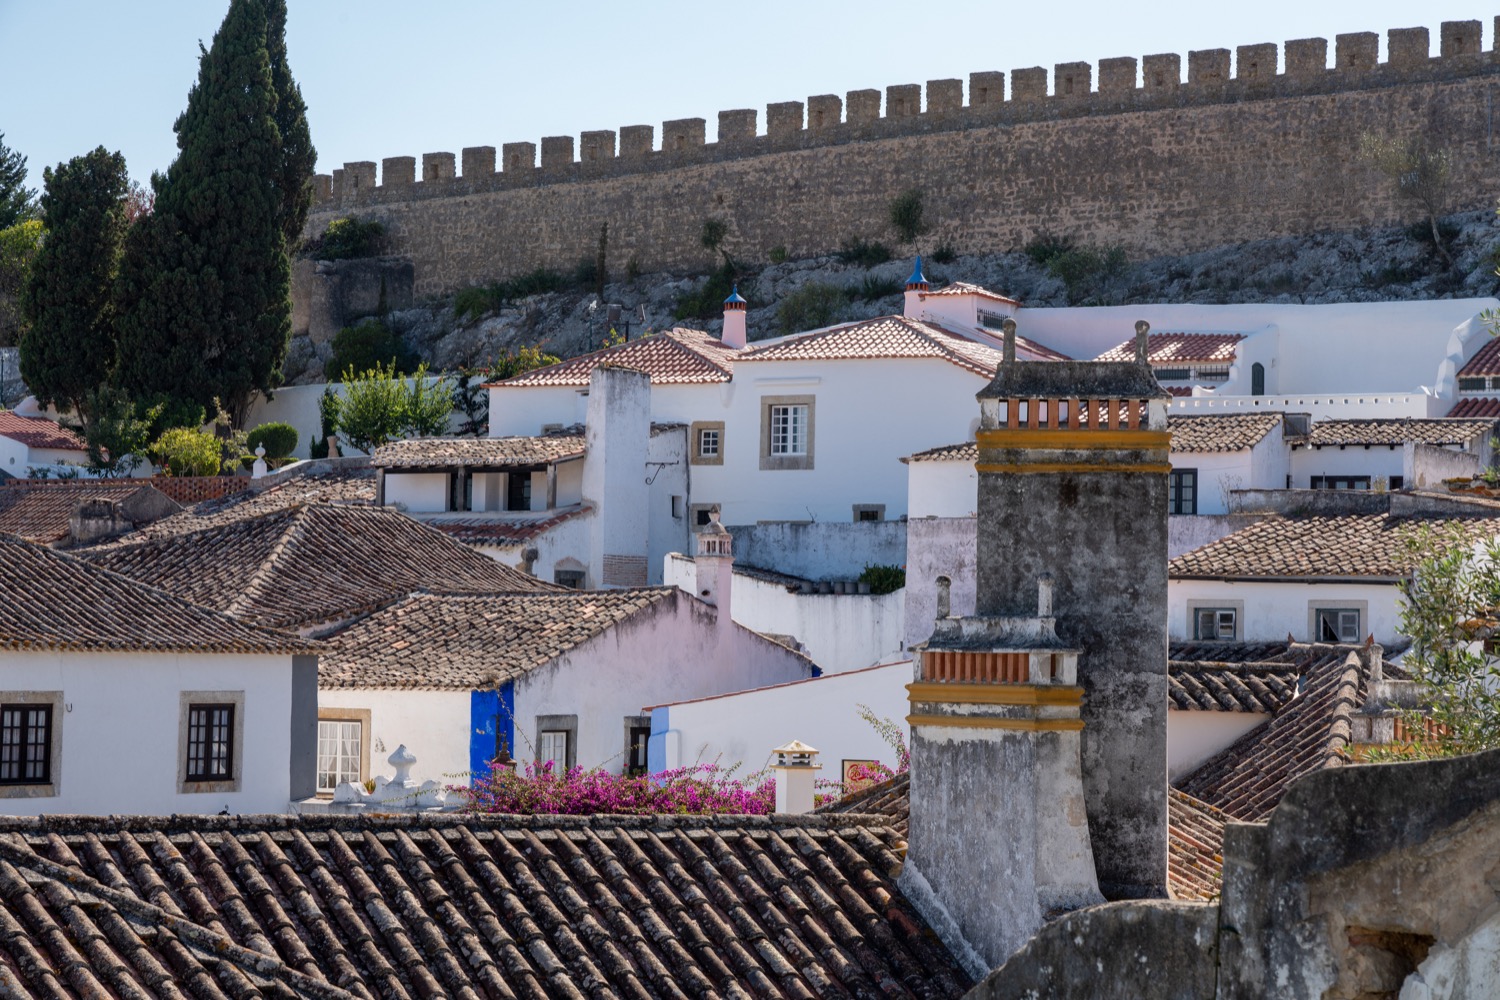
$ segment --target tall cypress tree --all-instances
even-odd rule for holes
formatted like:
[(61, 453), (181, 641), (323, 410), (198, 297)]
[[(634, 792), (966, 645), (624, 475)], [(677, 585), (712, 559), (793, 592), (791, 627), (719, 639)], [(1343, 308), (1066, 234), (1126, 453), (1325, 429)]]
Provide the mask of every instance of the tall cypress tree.
[(276, 121), (282, 141), (282, 170), (278, 182), (282, 197), (282, 226), (288, 253), (292, 252), (299, 239), (313, 200), (312, 182), (316, 159), (306, 115), (306, 104), (292, 75), (287, 59), (285, 37), (287, 10), (285, 0), (267, 0), (267, 46), (272, 72), (272, 81), (277, 97)]
[[(290, 337), (290, 269), (286, 251), (290, 174), (277, 117), (279, 103), (272, 65), (268, 0), (235, 0), (200, 63), (200, 74), (175, 128), (180, 153), (164, 175), (154, 175), (155, 213), (131, 230), (118, 286), (121, 304), (119, 382), (136, 397), (159, 395), (208, 407), (218, 398), (238, 423), (254, 394), (277, 386)], [(298, 161), (312, 154), (301, 113), (292, 115), (289, 127), (303, 129)], [(289, 93), (300, 99), (287, 73)]]
[(31, 325), (20, 339), (20, 366), (23, 379), (41, 402), (72, 409), (87, 421), (85, 401), (106, 380), (116, 355), (111, 296), (127, 225), (124, 200), (128, 187), (125, 159), (101, 147), (44, 172), (45, 190), (40, 202), (47, 231), (22, 294), (22, 308)]

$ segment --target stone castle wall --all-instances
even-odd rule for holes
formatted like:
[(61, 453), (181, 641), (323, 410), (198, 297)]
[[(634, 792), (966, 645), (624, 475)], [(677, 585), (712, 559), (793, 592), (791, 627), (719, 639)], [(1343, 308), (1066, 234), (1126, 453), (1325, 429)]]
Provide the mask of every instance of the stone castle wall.
[(1396, 201), (1391, 183), (1358, 157), (1361, 134), (1421, 134), (1454, 152), (1453, 211), (1491, 206), (1500, 176), (1494, 104), (1500, 93), (1500, 52), (1482, 50), (1480, 21), (1444, 22), (1436, 58), (1426, 28), (1390, 30), (1387, 62), (1379, 63), (1376, 33), (1338, 35), (1331, 69), (1323, 38), (1244, 47), (1219, 49), (1188, 53), (1186, 83), (1177, 54), (1115, 59), (1055, 66), (1050, 94), (1044, 68), (989, 73), (971, 74), (966, 105), (962, 80), (938, 80), (918, 85), (898, 85), (880, 91), (862, 90), (769, 105), (763, 135), (754, 109), (720, 112), (718, 142), (708, 143), (703, 118), (664, 122), (659, 149), (651, 125), (583, 133), (577, 149), (571, 136), (542, 138), (540, 149), (528, 142), (445, 153), (406, 157), (375, 162), (359, 162), (319, 177), (309, 234), (342, 214), (379, 219), (389, 227), (395, 251), (415, 260), (417, 294), (439, 293), (545, 266), (566, 269), (596, 252), (600, 223), (609, 222), (609, 268), (618, 275), (633, 256), (642, 270), (702, 268), (713, 262), (698, 240), (705, 217), (729, 222), (728, 248), (739, 260), (762, 261), (778, 245), (795, 257), (827, 252), (851, 236), (885, 237), (886, 204), (897, 192), (919, 187), (936, 230), (926, 241), (969, 253), (1017, 248), (1040, 231), (1123, 245), (1134, 254), (1186, 252), (1246, 240), (1407, 221), (1414, 211)]

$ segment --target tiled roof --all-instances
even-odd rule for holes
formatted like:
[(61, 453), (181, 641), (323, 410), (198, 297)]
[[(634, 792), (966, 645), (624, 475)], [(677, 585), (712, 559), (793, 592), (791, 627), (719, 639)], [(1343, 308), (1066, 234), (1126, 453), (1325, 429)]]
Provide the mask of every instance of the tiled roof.
[(1450, 419), (1487, 418), (1491, 419), (1500, 418), (1500, 398), (1476, 397), (1460, 398), (1446, 415)]
[(127, 651), (227, 653), (296, 653), (312, 651), (310, 644), (294, 636), (257, 628), (87, 563), (7, 535), (0, 535), (0, 650), (60, 650), (82, 652)]
[(1477, 353), (1458, 371), (1458, 377), (1500, 375), (1500, 338), (1488, 337)]
[(1310, 446), (1360, 445), (1400, 445), (1411, 442), (1433, 445), (1454, 444), (1467, 444), (1479, 435), (1493, 429), (1496, 420), (1490, 419), (1459, 420), (1444, 418), (1428, 419), (1392, 419), (1324, 420), (1315, 423), (1307, 440)]
[(0, 436), (22, 443), (31, 448), (85, 452), (87, 445), (77, 434), (46, 418), (22, 416), (8, 410), (0, 410)]
[(396, 441), (376, 448), (371, 463), (378, 468), (423, 468), (465, 466), (478, 468), (540, 465), (581, 457), (585, 452), (583, 436), (570, 434), (523, 437), (475, 438), (431, 438)]
[(452, 592), (553, 591), (558, 588), (505, 566), (392, 509), (305, 504), (197, 532), (87, 550), (85, 558), (195, 602), (268, 627), (301, 628), (362, 613), (417, 589)]
[(1168, 876), (1170, 896), (1178, 900), (1210, 901), (1219, 894), (1222, 882), (1224, 828), (1227, 817), (1222, 811), (1177, 789), (1168, 788)]
[[(1244, 334), (1219, 334), (1180, 332), (1148, 334), (1148, 362), (1153, 365), (1173, 366), (1187, 364), (1228, 365), (1235, 360), (1237, 343), (1244, 338)], [(1134, 337), (1102, 354), (1095, 361), (1132, 361), (1136, 358)]]
[[(1176, 789), (1169, 789), (1168, 812), (1168, 887), (1174, 899), (1207, 900), (1218, 892), (1222, 871), (1223, 812)], [(819, 814), (865, 814), (882, 816), (901, 837), (907, 837), (910, 808), (910, 774), (902, 773), (816, 809)]]
[(557, 510), (544, 517), (499, 513), (472, 517), (433, 519), (425, 523), (464, 544), (474, 546), (512, 546), (532, 539), (563, 523), (588, 511), (590, 507), (579, 505)]
[(495, 384), (506, 386), (588, 386), (593, 369), (601, 364), (617, 365), (649, 373), (653, 385), (718, 383), (730, 381), (735, 357), (739, 352), (704, 332), (683, 328), (673, 329), (567, 360), (555, 365), (533, 370)]
[(320, 688), (474, 690), (518, 677), (660, 602), (678, 600), (683, 592), (673, 586), (625, 590), (508, 594), (453, 594), (415, 593), (326, 637), (332, 650), (319, 659)]
[(1272, 516), (1175, 558), (1168, 564), (1171, 578), (1247, 579), (1322, 578), (1395, 580), (1404, 577), (1419, 560), (1409, 547), (1409, 540), (1426, 527), (1440, 534), (1456, 524), (1474, 539), (1500, 535), (1500, 516), (1449, 518), (1425, 517), (1393, 517), (1389, 513), (1306, 517)]
[(128, 537), (127, 542), (165, 537), (220, 527), (248, 519), (306, 504), (373, 506), (375, 497), (375, 472), (370, 467), (297, 476), (263, 489), (245, 489), (214, 499), (202, 501), (191, 508), (143, 527)]
[(1171, 451), (1187, 453), (1231, 452), (1246, 450), (1259, 443), (1282, 422), (1282, 414), (1278, 412), (1190, 416), (1168, 415), (1168, 428), (1172, 435)]
[(1353, 714), (1365, 703), (1369, 648), (1342, 645), (1293, 643), (1285, 656), (1299, 667), (1299, 694), (1275, 716), (1214, 756), (1179, 783), (1178, 787), (1242, 821), (1263, 821), (1279, 801), (1289, 783), (1306, 773), (1342, 764), (1353, 735)]
[(908, 463), (915, 462), (955, 461), (978, 462), (978, 447), (977, 442), (966, 442), (957, 444), (941, 446), (916, 453), (901, 460)]
[(1178, 710), (1243, 712), (1273, 714), (1295, 696), (1298, 670), (1294, 664), (1269, 662), (1232, 663), (1208, 661), (1185, 662), (1174, 659), (1169, 662), (1169, 695), (1171, 707)]
[(69, 516), (82, 501), (93, 499), (124, 500), (143, 488), (138, 482), (117, 483), (107, 480), (71, 480), (67, 481), (39, 481), (26, 487), (0, 490), (0, 533), (14, 534), (34, 542), (50, 543), (59, 541), (69, 536)]
[(0, 821), (0, 990), (8, 995), (44, 997), (221, 998), (571, 998), (915, 998), (957, 1000), (973, 983), (900, 891), (898, 834), (841, 817), (253, 817), (90, 818), (70, 817)]
[[(1002, 351), (934, 324), (899, 316), (882, 316), (796, 336), (778, 342), (751, 348), (739, 357), (739, 363), (794, 360), (853, 360), (903, 358), (929, 358), (947, 361), (977, 374), (992, 377), (1002, 358)], [(1018, 358), (1025, 360), (1065, 360), (1063, 355), (1029, 341), (1023, 345), (1018, 337)]]
[(1176, 397), (1192, 397), (1194, 390), (1192, 386), (1164, 386), (1165, 391), (1171, 396)]
[(996, 293), (976, 284), (955, 280), (942, 288), (921, 293), (921, 298), (938, 297), (951, 297), (971, 295), (1010, 305), (1017, 306), (1021, 304), (1018, 300)]

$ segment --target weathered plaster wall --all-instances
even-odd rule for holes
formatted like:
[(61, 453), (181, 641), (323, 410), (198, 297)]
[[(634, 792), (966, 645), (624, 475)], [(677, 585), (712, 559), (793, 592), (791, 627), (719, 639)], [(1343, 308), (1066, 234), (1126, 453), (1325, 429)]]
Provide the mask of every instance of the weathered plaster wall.
[(774, 523), (730, 526), (736, 562), (812, 580), (852, 580), (858, 577), (866, 565), (903, 565), (906, 561), (906, 524), (899, 521), (863, 522), (842, 520), (807, 523)]
[(1184, 553), (1200, 547), (1250, 525), (1261, 519), (1258, 515), (1245, 514), (1225, 515), (1201, 515), (1171, 515), (1168, 524), (1168, 559), (1175, 558)]
[(940, 575), (950, 577), (950, 613), (956, 616), (973, 615), (975, 608), (977, 520), (974, 516), (946, 518), (925, 518), (907, 521), (907, 563), (904, 638), (908, 647), (927, 640), (933, 633), (937, 602), (936, 578)]
[(1470, 477), (1480, 472), (1491, 464), (1489, 457), (1430, 445), (1408, 442), (1403, 447), (1402, 470), (1407, 488), (1437, 488), (1443, 479), (1457, 477)]
[(974, 74), (965, 107), (960, 80), (929, 83), (925, 108), (902, 88), (892, 88), (882, 117), (878, 91), (851, 92), (846, 103), (831, 95), (782, 106), (763, 137), (721, 120), (719, 142), (706, 145), (702, 119), (664, 124), (659, 152), (650, 126), (631, 126), (615, 132), (586, 133), (578, 163), (571, 136), (544, 140), (540, 169), (533, 143), (509, 144), (498, 159), (493, 146), (465, 149), (460, 175), (453, 153), (424, 154), (420, 178), (414, 157), (388, 158), (379, 187), (375, 162), (350, 163), (319, 181), (320, 200), (307, 224), (313, 235), (338, 215), (354, 213), (386, 223), (394, 250), (415, 260), (419, 296), (546, 266), (565, 269), (594, 252), (600, 224), (610, 223), (609, 268), (620, 271), (633, 255), (645, 269), (707, 266), (711, 258), (696, 239), (704, 216), (727, 219), (735, 254), (754, 261), (779, 244), (796, 256), (826, 252), (883, 216), (888, 199), (921, 177), (930, 215), (948, 223), (943, 235), (960, 251), (1020, 246), (1037, 230), (1102, 235), (1137, 252), (1183, 251), (1271, 236), (1350, 228), (1409, 217), (1386, 180), (1351, 154), (1363, 133), (1427, 133), (1435, 144), (1453, 149), (1459, 208), (1483, 208), (1497, 178), (1487, 127), (1494, 55), (1479, 52), (1479, 22), (1444, 30), (1443, 59), (1428, 59), (1428, 34), (1393, 33), (1392, 62), (1375, 65), (1376, 35), (1340, 36), (1332, 71), (1326, 42), (1290, 43), (1279, 76), (1275, 46), (1242, 46), (1234, 74), (1228, 49), (1190, 53), (1185, 84), (1180, 56), (1149, 56), (1138, 88), (1135, 59), (1101, 62), (1096, 92), (1092, 68), (1084, 63), (1058, 65), (1050, 97), (1045, 69), (1015, 71), (1007, 95), (1003, 73)]

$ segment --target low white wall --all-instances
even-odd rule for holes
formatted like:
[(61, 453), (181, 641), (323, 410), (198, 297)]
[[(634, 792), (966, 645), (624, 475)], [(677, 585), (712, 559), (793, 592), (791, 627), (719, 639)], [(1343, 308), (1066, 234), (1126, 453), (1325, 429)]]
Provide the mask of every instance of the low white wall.
[[(275, 390), (271, 399), (261, 395), (250, 406), (244, 427), (251, 429), (263, 423), (278, 422), (290, 424), (298, 430), (298, 444), (293, 457), (308, 458), (310, 440), (321, 436), (321, 423), (319, 404), (325, 389), (330, 385), (341, 396), (344, 391), (344, 383), (318, 383), (285, 387)], [(456, 430), (463, 418), (456, 412), (450, 419), (450, 433)], [(343, 450), (346, 455), (362, 454), (358, 450), (345, 445)], [(442, 376), (428, 376), (428, 381), (433, 382)], [(406, 382), (409, 386), (412, 380), (407, 378)]]
[[(125, 814), (218, 813), (224, 807), (235, 813), (286, 812), (290, 803), (292, 656), (104, 653), (0, 652), (0, 701), (11, 693), (61, 691), (62, 704), (54, 709), (53, 725), (60, 736), (60, 755), (52, 760), (56, 796), (0, 798), (0, 813), (19, 816), (42, 813)], [(180, 724), (181, 692), (244, 692), (243, 710), (235, 720), (241, 733), (238, 772), (241, 776), (239, 791), (180, 794), (180, 751), (186, 740)]]
[(1437, 488), (1443, 480), (1448, 478), (1471, 477), (1483, 470), (1487, 464), (1479, 455), (1447, 449), (1437, 446), (1408, 442), (1403, 446), (1402, 467), (1406, 488)]
[[(508, 566), (519, 569), (525, 549), (534, 547), (539, 554), (532, 566), (532, 574), (538, 579), (554, 583), (556, 569), (573, 569), (586, 571), (589, 552), (589, 519), (593, 516), (590, 510), (561, 523), (530, 539), (507, 546), (479, 546), (478, 551)], [(586, 578), (583, 589), (591, 589), (593, 582)]]
[(385, 503), (399, 506), (411, 513), (441, 513), (447, 511), (450, 480), (446, 473), (407, 473), (387, 472), (385, 476)]
[[(808, 594), (789, 592), (785, 585), (738, 572), (733, 574), (730, 599), (731, 618), (753, 630), (794, 636), (802, 643), (810, 657), (825, 673), (838, 673), (885, 661), (901, 652), (904, 593), (901, 589), (886, 595)], [(696, 594), (696, 566), (693, 560), (675, 552), (664, 559), (664, 582)]]
[(1269, 720), (1271, 715), (1263, 713), (1212, 711), (1188, 711), (1172, 709), (1168, 712), (1167, 730), (1168, 736), (1168, 781), (1175, 781), (1191, 773), (1211, 757), (1229, 746), (1246, 733)]
[(385, 759), (403, 743), (418, 759), (412, 774), (418, 781), (435, 780), (445, 783), (464, 784), (470, 761), (470, 715), (471, 695), (469, 691), (367, 690), (334, 689), (319, 691), (320, 708), (363, 709), (371, 712), (370, 730), (363, 735), (369, 741), (371, 773), (364, 778), (393, 773)]
[(722, 697), (672, 703), (652, 710), (652, 745), (663, 747), (659, 762), (653, 755), (653, 770), (669, 769), (698, 762), (744, 763), (743, 773), (759, 772), (767, 763), (772, 749), (796, 738), (820, 750), (823, 778), (840, 780), (842, 760), (877, 760), (894, 767), (895, 751), (858, 715), (858, 705), (867, 705), (878, 718), (892, 719), (905, 733), (909, 708), (905, 686), (913, 681), (912, 663), (902, 662)]
[(900, 521), (861, 522), (841, 521), (824, 521), (809, 523), (780, 522), (751, 525), (727, 525), (732, 534), (735, 559), (742, 564), (818, 581), (856, 579), (867, 565), (903, 565), (906, 561), (906, 524)]
[(1173, 640), (1190, 640), (1194, 628), (1189, 608), (1194, 604), (1225, 607), (1242, 602), (1243, 610), (1239, 617), (1240, 641), (1265, 642), (1285, 640), (1289, 634), (1299, 641), (1310, 641), (1309, 602), (1325, 608), (1363, 607), (1360, 640), (1371, 634), (1381, 645), (1392, 645), (1399, 641), (1399, 588), (1394, 584), (1270, 582), (1172, 579), (1168, 588), (1169, 608), (1168, 633)]
[(1208, 544), (1263, 519), (1263, 515), (1251, 514), (1227, 514), (1205, 515), (1172, 515), (1168, 520), (1168, 560)]
[(908, 522), (908, 553), (903, 634), (905, 644), (909, 647), (931, 638), (935, 622), (937, 597), (936, 578), (941, 575), (950, 577), (950, 613), (954, 615), (973, 615), (976, 604), (976, 559), (977, 519), (973, 517), (925, 518)]
[(1317, 476), (1370, 476), (1374, 489), (1377, 479), (1383, 479), (1388, 486), (1390, 477), (1403, 475), (1404, 450), (1401, 446), (1392, 447), (1378, 444), (1367, 449), (1362, 446), (1313, 448), (1305, 447), (1294, 449), (1291, 459), (1292, 488), (1301, 489), (1311, 488), (1311, 478)]
[(1327, 419), (1424, 418), (1444, 415), (1452, 402), (1421, 392), (1366, 392), (1332, 393), (1324, 391), (1319, 393), (1253, 396), (1249, 395), (1173, 397), (1169, 413), (1181, 415), (1200, 415), (1265, 411), (1309, 413), (1314, 421)]

